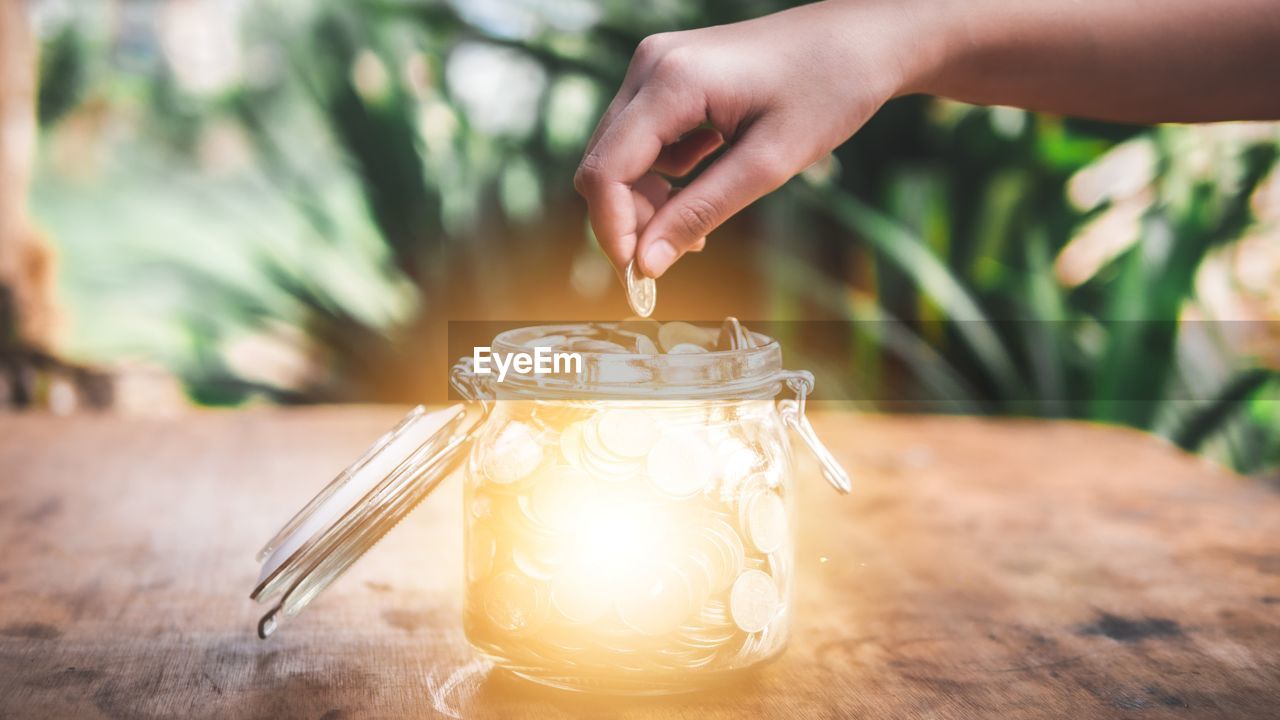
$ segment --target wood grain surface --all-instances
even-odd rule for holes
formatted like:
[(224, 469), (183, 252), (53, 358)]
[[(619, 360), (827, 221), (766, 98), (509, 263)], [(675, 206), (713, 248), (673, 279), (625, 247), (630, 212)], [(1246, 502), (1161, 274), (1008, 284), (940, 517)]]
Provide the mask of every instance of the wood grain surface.
[(265, 642), (253, 630), (262, 607), (249, 602), (257, 549), (321, 484), (400, 416), (396, 407), (198, 413), (175, 420), (0, 415), (0, 716), (18, 718), (106, 717), (111, 718), (615, 717), (1002, 718), (1120, 717), (1273, 718), (1280, 716), (1280, 493), (1259, 481), (1234, 476), (1137, 432), (1071, 423), (823, 414), (815, 423), (855, 476), (856, 492), (841, 499), (807, 469), (800, 495), (797, 621), (792, 644), (782, 659), (723, 690), (656, 700), (581, 697), (541, 690), (491, 670), (473, 656), (460, 629), (460, 485), (455, 477), (308, 610)]

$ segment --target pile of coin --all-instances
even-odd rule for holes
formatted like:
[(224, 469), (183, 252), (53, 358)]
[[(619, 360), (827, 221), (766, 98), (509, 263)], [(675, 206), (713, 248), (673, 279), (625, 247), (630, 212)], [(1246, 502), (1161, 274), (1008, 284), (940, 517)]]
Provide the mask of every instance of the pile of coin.
[[(781, 426), (769, 401), (696, 402), (542, 401), (499, 401), (468, 462), (466, 560), (468, 590), (465, 616), (468, 635), (479, 648), (513, 670), (578, 685), (629, 678), (637, 683), (704, 670), (726, 670), (753, 664), (779, 651), (787, 636), (792, 569), (789, 462)], [(683, 324), (633, 321), (597, 327), (591, 334), (552, 340), (554, 344), (615, 343), (634, 353), (645, 340), (670, 353), (687, 344), (708, 352), (722, 342), (741, 345), (752, 338), (734, 321), (715, 331)]]
[(619, 322), (592, 322), (578, 325), (572, 333), (543, 335), (524, 343), (529, 348), (544, 347), (556, 351), (587, 353), (655, 355), (664, 354), (692, 354), (746, 349), (758, 347), (756, 339), (736, 318), (730, 317), (724, 319), (719, 328), (704, 327), (681, 321), (661, 323), (647, 318), (635, 317)]

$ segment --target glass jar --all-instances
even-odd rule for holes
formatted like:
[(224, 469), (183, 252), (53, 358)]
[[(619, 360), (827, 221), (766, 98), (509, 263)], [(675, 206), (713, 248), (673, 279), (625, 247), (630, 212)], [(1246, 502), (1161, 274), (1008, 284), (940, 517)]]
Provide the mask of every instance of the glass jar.
[[(276, 632), (280, 621), (301, 611), (461, 464), (464, 468), (465, 631), (473, 646), (500, 667), (538, 683), (571, 690), (637, 694), (663, 694), (691, 690), (775, 658), (786, 645), (793, 617), (795, 484), (790, 438), (798, 438), (817, 458), (828, 483), (848, 493), (848, 477), (815, 435), (804, 413), (813, 375), (782, 369), (779, 343), (759, 333), (749, 333), (748, 348), (686, 354), (647, 354), (577, 351), (582, 365), (558, 374), (508, 373), (501, 382), (477, 372), (470, 357), (454, 365), (450, 383), (470, 403), (432, 412), (418, 407), (333, 480), (262, 549), (254, 600), (279, 599), (258, 624), (261, 638)], [(512, 329), (495, 337), (490, 351), (497, 357), (526, 352), (557, 337), (591, 333), (583, 324)], [(777, 399), (785, 387), (795, 396)]]
[[(782, 387), (793, 385), (803, 398), (812, 382), (809, 374), (784, 372), (778, 343), (758, 334), (755, 348), (698, 354), (652, 355), (582, 353), (583, 371), (573, 376), (508, 376), (503, 383), (481, 383), (465, 361), (454, 377), (469, 394), (496, 398), (469, 454), (464, 478), (465, 630), (474, 647), (502, 667), (529, 680), (565, 689), (648, 695), (686, 691), (773, 659), (785, 649), (791, 627), (795, 533), (793, 464), (784, 417), (803, 418), (794, 401), (774, 402)], [(510, 330), (494, 339), (493, 354), (514, 353), (538, 343), (542, 336), (582, 332), (571, 325)], [(801, 436), (816, 441), (806, 421)], [(824, 461), (835, 462), (817, 445)]]

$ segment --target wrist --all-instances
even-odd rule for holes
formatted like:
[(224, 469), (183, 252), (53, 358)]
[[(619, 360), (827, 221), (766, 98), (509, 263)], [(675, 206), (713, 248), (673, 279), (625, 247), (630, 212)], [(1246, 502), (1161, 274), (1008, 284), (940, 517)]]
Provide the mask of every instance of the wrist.
[(973, 4), (954, 0), (826, 0), (815, 5), (800, 7), (817, 10), (826, 16), (818, 21), (826, 27), (839, 29), (846, 69), (873, 67), (874, 72), (855, 79), (859, 83), (873, 82), (878, 84), (882, 100), (910, 94), (940, 92), (943, 75), (958, 54), (956, 50), (966, 44), (965, 7)]
[[(976, 3), (951, 0), (889, 0), (882, 22), (889, 41), (886, 65), (897, 69), (892, 97), (916, 94), (946, 95), (947, 78), (958, 69), (966, 47), (972, 44), (967, 18)], [(882, 4), (877, 0), (835, 0), (865, 10), (868, 6)]]

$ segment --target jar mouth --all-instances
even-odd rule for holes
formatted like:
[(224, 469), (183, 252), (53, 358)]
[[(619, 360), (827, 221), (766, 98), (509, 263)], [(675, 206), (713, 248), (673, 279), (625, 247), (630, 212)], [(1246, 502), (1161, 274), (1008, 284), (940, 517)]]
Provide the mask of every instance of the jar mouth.
[[(684, 354), (651, 354), (574, 351), (581, 359), (579, 372), (546, 373), (542, 374), (509, 372), (501, 382), (492, 382), (496, 397), (566, 399), (622, 398), (640, 400), (675, 400), (771, 398), (779, 392), (782, 361), (780, 344), (770, 336), (748, 331), (757, 347)], [(571, 335), (584, 332), (590, 326), (583, 324), (559, 324), (523, 327), (502, 332), (493, 339), (491, 350), (495, 356), (529, 352), (533, 341), (552, 335)]]

